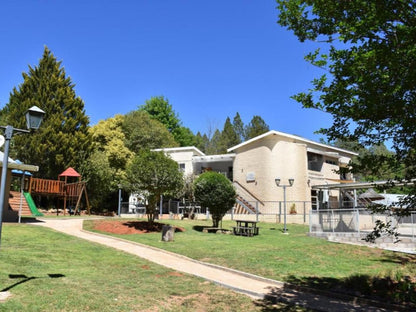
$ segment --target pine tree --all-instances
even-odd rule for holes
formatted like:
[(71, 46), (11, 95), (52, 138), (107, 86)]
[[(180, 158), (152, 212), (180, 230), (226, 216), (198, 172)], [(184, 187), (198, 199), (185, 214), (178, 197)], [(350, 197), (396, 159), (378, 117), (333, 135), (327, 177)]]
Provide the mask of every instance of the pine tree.
[(240, 143), (240, 141), (236, 132), (231, 122), (229, 117), (227, 117), (224, 126), (221, 136), (218, 148), (218, 152), (221, 153), (226, 153), (228, 148), (236, 145)]
[(38, 131), (29, 135), (17, 135), (13, 137), (14, 145), (11, 151), (15, 157), (26, 163), (38, 165), (40, 169), (38, 175), (44, 178), (51, 178), (56, 179), (58, 175), (69, 166), (77, 168), (89, 156), (91, 141), (88, 132), (89, 120), (85, 113), (83, 100), (75, 94), (74, 85), (66, 75), (64, 69), (49, 49), (45, 47), (43, 56), (38, 65), (33, 68), (30, 65), (28, 73), (22, 73), (24, 82), (14, 89), (10, 95), (9, 103), (1, 110), (1, 118), (16, 128), (25, 128), (24, 112), (34, 104), (46, 112), (42, 125)]
[(234, 118), (233, 119), (233, 124), (234, 130), (236, 133), (239, 139), (239, 141), (237, 144), (241, 143), (245, 138), (244, 124), (238, 112), (237, 112)]
[(263, 119), (259, 116), (255, 115), (247, 126), (246, 125), (245, 132), (245, 140), (249, 140), (250, 139), (260, 135), (269, 131), (269, 127)]

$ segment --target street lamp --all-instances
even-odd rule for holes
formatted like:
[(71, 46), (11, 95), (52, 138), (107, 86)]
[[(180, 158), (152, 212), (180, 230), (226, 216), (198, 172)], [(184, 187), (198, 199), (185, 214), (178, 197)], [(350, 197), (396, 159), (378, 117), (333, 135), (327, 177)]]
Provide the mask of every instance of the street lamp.
[(121, 200), (122, 202), (121, 193), (122, 185), (120, 184), (118, 184), (118, 216), (121, 217)]
[(34, 106), (27, 110), (25, 114), (27, 126), (29, 130), (18, 129), (14, 127), (9, 125), (5, 126), (0, 126), (0, 128), (5, 129), (4, 132), (5, 141), (3, 163), (0, 186), (0, 244), (1, 242), (2, 222), (4, 203), (5, 205), (5, 193), (7, 176), (10, 141), (13, 135), (13, 132), (28, 133), (32, 130), (37, 130), (41, 123), (45, 112), (39, 108)]
[(275, 182), (277, 187), (281, 187), (283, 188), (284, 202), (284, 228), (283, 233), (286, 234), (287, 234), (286, 220), (286, 214), (287, 216), (286, 209), (286, 187), (292, 187), (294, 183), (294, 179), (293, 178), (289, 178), (288, 180), (289, 184), (287, 185), (282, 185), (280, 184), (281, 180), (280, 178), (275, 178)]

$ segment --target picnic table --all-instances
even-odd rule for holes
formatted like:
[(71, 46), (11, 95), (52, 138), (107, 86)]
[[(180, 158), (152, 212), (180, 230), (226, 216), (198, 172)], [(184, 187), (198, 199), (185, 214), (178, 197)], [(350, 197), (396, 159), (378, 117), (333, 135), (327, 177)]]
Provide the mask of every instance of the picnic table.
[(249, 236), (251, 237), (255, 235), (258, 235), (259, 231), (259, 227), (257, 227), (257, 221), (238, 220), (234, 220), (236, 221), (236, 225), (237, 226), (233, 227), (233, 231), (234, 235)]

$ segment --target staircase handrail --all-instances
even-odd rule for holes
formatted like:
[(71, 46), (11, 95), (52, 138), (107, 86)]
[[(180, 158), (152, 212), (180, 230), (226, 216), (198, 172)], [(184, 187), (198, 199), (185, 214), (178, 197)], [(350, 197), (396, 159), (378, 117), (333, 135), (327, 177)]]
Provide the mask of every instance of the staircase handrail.
[(236, 184), (242, 189), (246, 192), (253, 198), (257, 201), (262, 205), (264, 206), (265, 205), (263, 201), (261, 200), (251, 192), (248, 190), (242, 185), (237, 181), (233, 181), (234, 184)]
[(238, 198), (236, 198), (236, 202), (242, 207), (250, 214), (256, 214), (256, 212), (254, 211), (249, 207), (242, 201)]

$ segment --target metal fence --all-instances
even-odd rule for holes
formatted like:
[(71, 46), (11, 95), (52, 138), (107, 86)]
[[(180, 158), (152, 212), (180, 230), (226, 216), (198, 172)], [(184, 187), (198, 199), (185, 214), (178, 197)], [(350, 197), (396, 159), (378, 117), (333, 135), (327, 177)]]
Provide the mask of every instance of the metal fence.
[(412, 212), (408, 217), (401, 218), (388, 214), (372, 214), (368, 209), (329, 209), (325, 210), (310, 210), (309, 227), (311, 233), (327, 232), (338, 233), (366, 233), (374, 229), (377, 220), (380, 220), (386, 223), (390, 222), (392, 227), (396, 227), (400, 235), (407, 236), (415, 238), (416, 234), (416, 212)]
[[(228, 211), (224, 218), (233, 219), (244, 219), (260, 221), (283, 223), (284, 217), (286, 215), (288, 223), (300, 223), (307, 224), (311, 207), (311, 202), (305, 201), (287, 201), (285, 206), (285, 201), (269, 201), (263, 202), (255, 201), (245, 202), (247, 209), (242, 208), (241, 206), (236, 205)], [(164, 214), (168, 214), (173, 217), (177, 218), (182, 217), (192, 211), (194, 215), (200, 218), (204, 217), (209, 218), (209, 211), (195, 202), (187, 202), (172, 200), (163, 203), (161, 208), (159, 204), (159, 213)], [(121, 206), (121, 213), (145, 214), (145, 207), (133, 207), (127, 202), (123, 202)]]

